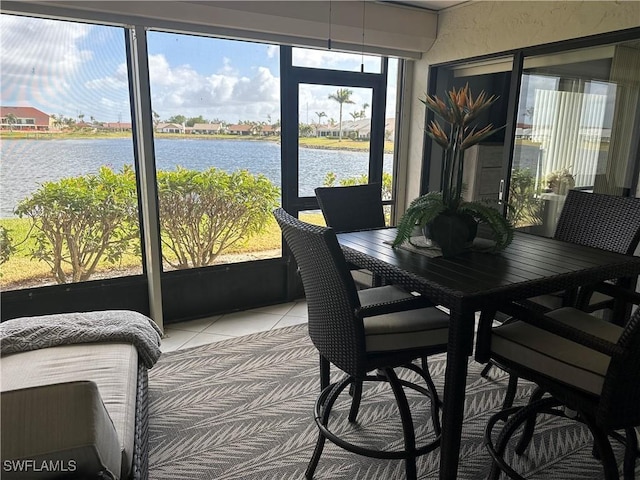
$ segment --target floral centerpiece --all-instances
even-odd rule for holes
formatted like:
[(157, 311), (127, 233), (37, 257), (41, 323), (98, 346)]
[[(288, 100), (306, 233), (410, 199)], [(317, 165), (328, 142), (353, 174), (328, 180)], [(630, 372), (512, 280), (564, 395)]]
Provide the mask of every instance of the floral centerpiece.
[(499, 130), (490, 124), (482, 128), (473, 125), (473, 121), (498, 99), (494, 96), (488, 97), (483, 90), (474, 100), (468, 85), (457, 90), (454, 88), (448, 92), (444, 101), (436, 96), (427, 96), (422, 102), (425, 106), (443, 119), (450, 126), (446, 129), (436, 120), (431, 121), (426, 130), (427, 134), (444, 149), (442, 172), (442, 192), (430, 192), (414, 200), (409, 206), (399, 223), (394, 246), (398, 246), (409, 239), (417, 226), (429, 231), (425, 234), (440, 247), (444, 256), (453, 256), (463, 252), (475, 238), (478, 222), (487, 224), (494, 236), (496, 250), (504, 249), (513, 239), (513, 228), (497, 209), (484, 202), (469, 202), (462, 199), (463, 183), (464, 151)]

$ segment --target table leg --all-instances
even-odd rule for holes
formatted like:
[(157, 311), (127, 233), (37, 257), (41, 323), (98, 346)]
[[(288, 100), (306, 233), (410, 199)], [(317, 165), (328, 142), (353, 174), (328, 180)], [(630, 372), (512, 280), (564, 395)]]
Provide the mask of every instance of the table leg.
[(443, 412), (440, 463), (440, 469), (439, 476), (440, 480), (452, 480), (457, 478), (457, 473), (461, 440), (467, 372), (468, 366), (468, 359), (472, 352), (474, 321), (474, 312), (457, 312), (451, 310), (450, 317), (448, 346), (443, 399)]

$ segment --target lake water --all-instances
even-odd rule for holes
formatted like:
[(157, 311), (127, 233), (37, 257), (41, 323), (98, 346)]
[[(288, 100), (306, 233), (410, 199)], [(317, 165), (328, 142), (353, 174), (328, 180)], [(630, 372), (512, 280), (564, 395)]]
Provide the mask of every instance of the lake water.
[[(133, 141), (129, 138), (108, 139), (34, 140), (2, 140), (1, 145), (0, 170), (0, 218), (13, 217), (13, 211), (17, 204), (36, 190), (42, 182), (97, 172), (103, 164), (119, 171), (125, 164), (133, 165)], [(157, 139), (155, 143), (156, 165), (159, 170), (172, 170), (178, 165), (190, 169), (203, 170), (211, 166), (230, 172), (241, 168), (257, 174), (263, 174), (279, 187), (281, 183), (280, 145), (274, 142), (262, 141), (191, 139)], [(368, 153), (336, 150), (326, 150), (301, 148), (299, 161), (300, 179), (299, 189), (301, 196), (313, 196), (314, 188), (322, 185), (327, 172), (334, 172), (339, 180), (368, 172)], [(384, 163), (385, 171), (392, 172), (392, 155), (386, 153)]]

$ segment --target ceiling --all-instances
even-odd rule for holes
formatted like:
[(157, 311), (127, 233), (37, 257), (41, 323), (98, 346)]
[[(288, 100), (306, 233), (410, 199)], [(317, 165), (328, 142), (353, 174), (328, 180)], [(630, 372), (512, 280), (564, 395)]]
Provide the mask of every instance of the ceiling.
[(391, 3), (410, 6), (433, 11), (437, 11), (457, 5), (463, 3), (465, 3), (472, 0), (401, 0), (399, 1), (388, 1), (383, 3)]

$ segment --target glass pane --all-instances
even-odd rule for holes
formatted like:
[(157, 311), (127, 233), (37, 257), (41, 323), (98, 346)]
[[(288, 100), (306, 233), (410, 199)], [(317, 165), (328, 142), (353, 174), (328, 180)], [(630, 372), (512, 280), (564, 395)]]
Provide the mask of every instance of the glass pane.
[(300, 220), (310, 224), (322, 226), (327, 226), (321, 210), (307, 210), (299, 212), (299, 218)]
[(165, 270), (182, 269), (281, 256), (281, 234), (270, 212), (280, 204), (280, 110), (279, 48), (270, 45), (149, 31), (148, 40), (152, 107), (155, 121), (154, 142), (159, 192), (162, 253)]
[(367, 182), (369, 164), (370, 111), (372, 88), (354, 88), (319, 85), (300, 84), (299, 89), (299, 196), (314, 196), (315, 187), (359, 184)]
[(357, 72), (363, 71), (367, 73), (381, 73), (381, 57), (351, 53), (340, 52), (333, 50), (325, 50), (293, 47), (292, 50), (292, 62), (293, 66), (334, 70), (350, 71)]
[[(383, 200), (391, 200), (394, 198), (393, 185), (393, 173), (395, 148), (398, 143), (396, 135), (396, 122), (395, 115), (397, 107), (397, 99), (398, 91), (397, 87), (398, 79), (399, 59), (389, 59), (388, 67), (387, 97), (386, 101), (385, 136), (383, 166)], [(390, 223), (391, 213), (391, 205), (385, 205), (385, 216), (388, 224)]]
[(573, 51), (551, 56), (534, 57), (526, 61), (522, 79), (510, 193), (511, 217), (518, 227), (530, 227), (532, 231), (549, 236), (553, 234), (568, 189), (574, 188), (620, 195), (630, 186), (629, 170), (632, 163), (633, 141), (637, 142), (637, 115), (639, 100), (638, 89), (630, 86), (640, 80), (640, 71), (629, 66), (640, 65), (640, 52), (623, 44)]
[(1, 48), (1, 150), (0, 189), (2, 193), (0, 222), (1, 268), (0, 285), (7, 290), (122, 276), (142, 273), (138, 221), (138, 206), (135, 180), (129, 94), (123, 28), (6, 15), (2, 15)]

